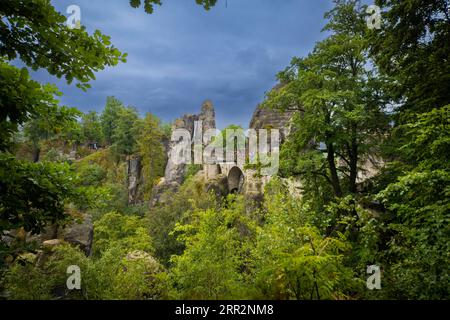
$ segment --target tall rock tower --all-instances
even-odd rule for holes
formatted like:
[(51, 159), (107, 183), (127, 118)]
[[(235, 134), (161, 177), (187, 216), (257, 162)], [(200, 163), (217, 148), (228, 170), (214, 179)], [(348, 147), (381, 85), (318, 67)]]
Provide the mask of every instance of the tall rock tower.
[[(206, 100), (202, 105), (200, 114), (187, 114), (176, 120), (174, 122), (172, 126), (172, 130), (181, 129), (185, 129), (190, 133), (191, 141), (194, 142), (194, 136), (198, 136), (202, 137), (205, 131), (216, 127), (215, 112), (212, 102), (210, 100)], [(179, 142), (175, 142), (171, 141), (168, 150), (168, 160), (165, 171), (165, 176), (161, 181), (154, 189), (151, 205), (157, 204), (161, 199), (162, 194), (167, 190), (176, 190), (183, 182), (186, 171), (186, 164), (178, 164), (173, 161), (171, 152)], [(202, 127), (200, 128), (196, 125), (200, 120), (202, 123)]]
[(201, 120), (203, 123), (203, 132), (204, 132), (209, 129), (215, 129), (216, 127), (215, 112), (214, 107), (211, 101), (207, 100), (203, 103), (202, 108), (198, 120)]

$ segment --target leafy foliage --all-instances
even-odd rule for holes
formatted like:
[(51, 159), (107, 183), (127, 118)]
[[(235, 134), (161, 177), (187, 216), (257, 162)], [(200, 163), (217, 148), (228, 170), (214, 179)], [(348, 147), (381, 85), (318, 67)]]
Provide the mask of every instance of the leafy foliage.
[(417, 120), (399, 127), (400, 131), (409, 138), (409, 142), (403, 146), (400, 152), (406, 163), (405, 171), (397, 179), (378, 194), (378, 198), (382, 201), (393, 217), (385, 223), (392, 234), (387, 243), (388, 247), (384, 255), (388, 262), (391, 290), (403, 298), (439, 299), (449, 296), (448, 286), (450, 271), (445, 261), (448, 260), (450, 237), (450, 205), (449, 201), (450, 181), (448, 154), (449, 131), (445, 129), (448, 125), (449, 117), (449, 106), (416, 116)]
[(246, 268), (245, 256), (249, 249), (247, 242), (252, 232), (251, 228), (252, 222), (244, 213), (244, 202), (240, 199), (229, 198), (229, 207), (220, 210), (208, 209), (204, 211), (192, 211), (193, 220), (190, 224), (178, 225), (174, 230), (181, 233), (179, 238), (185, 242), (186, 248), (181, 256), (175, 256), (171, 259), (174, 265), (171, 271), (177, 298), (211, 299), (240, 298), (245, 297), (245, 288), (244, 284), (245, 274), (240, 271)]
[[(42, 135), (60, 130), (59, 125), (71, 127), (65, 120), (72, 121), (77, 112), (73, 109), (59, 108), (54, 96), (58, 94), (55, 87), (42, 85), (30, 79), (26, 68), (18, 69), (5, 62), (18, 58), (26, 65), (34, 70), (41, 68), (58, 77), (64, 76), (69, 84), (75, 79), (79, 81), (78, 86), (84, 89), (89, 87), (88, 82), (95, 78), (94, 72), (101, 70), (106, 66), (116, 65), (119, 61), (125, 61), (125, 55), (111, 45), (110, 39), (99, 31), (95, 31), (93, 35), (89, 35), (84, 28), (78, 29), (69, 29), (65, 24), (66, 18), (55, 10), (49, 0), (34, 1), (3, 0), (0, 12), (1, 17), (0, 26), (0, 104), (1, 108), (0, 121), (0, 152), (5, 151), (10, 148), (11, 137), (27, 120), (34, 120), (28, 126), (29, 137), (37, 141)], [(1, 221), (1, 231), (16, 227), (23, 227), (28, 231), (39, 232), (46, 223), (65, 220), (64, 207), (66, 200), (76, 196), (67, 165), (39, 164), (34, 165), (16, 161), (6, 154), (1, 154)]]
[(137, 146), (139, 155), (142, 159), (143, 169), (143, 174), (145, 178), (145, 184), (143, 188), (144, 196), (145, 199), (149, 199), (151, 195), (153, 188), (157, 181), (157, 179), (163, 176), (166, 162), (165, 149), (163, 143), (164, 138), (166, 137), (159, 119), (152, 114), (148, 113), (142, 121), (135, 124), (138, 137), (137, 138)]
[[(154, 10), (154, 5), (162, 5), (162, 1), (160, 0), (142, 0), (144, 1), (138, 0), (130, 0), (130, 4), (133, 8), (137, 8), (141, 6), (141, 5), (143, 1), (144, 8), (147, 14), (152, 14)], [(217, 0), (195, 0), (198, 5), (201, 5), (206, 9), (204, 10), (208, 10), (216, 4)]]
[(330, 184), (336, 196), (356, 192), (356, 182), (361, 162), (365, 160), (368, 154), (375, 154), (383, 133), (387, 128), (387, 118), (384, 112), (384, 100), (382, 94), (382, 82), (376, 75), (376, 69), (372, 67), (367, 57), (367, 44), (365, 39), (363, 18), (357, 11), (358, 1), (336, 1), (336, 8), (326, 15), (331, 21), (324, 29), (333, 33), (328, 38), (317, 44), (313, 52), (307, 58), (294, 58), (290, 66), (278, 75), (283, 87), (269, 93), (266, 105), (273, 108), (285, 109), (295, 105), (302, 111), (294, 119), (294, 132), (282, 150), (281, 170), (286, 175), (307, 175), (306, 181), (317, 183), (316, 177)]
[(136, 138), (135, 125), (139, 117), (136, 109), (132, 107), (122, 108), (117, 115), (117, 127), (114, 129), (112, 139), (113, 139), (112, 150), (117, 157), (129, 156), (136, 152)]
[[(450, 103), (450, 65), (447, 60), (450, 53), (450, 44), (448, 40), (450, 36), (450, 24), (449, 3), (445, 0), (435, 0), (431, 1), (421, 0), (398, 1), (392, 0), (378, 0), (374, 2), (383, 9), (381, 30), (374, 31), (370, 34), (371, 52), (382, 71), (392, 79), (389, 92), (393, 99), (398, 100), (401, 111), (426, 112), (434, 108), (442, 107)], [(404, 114), (399, 113), (399, 122)]]
[(111, 247), (116, 247), (127, 251), (139, 250), (152, 253), (153, 249), (152, 245), (152, 241), (146, 229), (142, 224), (141, 219), (135, 216), (127, 216), (116, 213), (108, 213), (95, 223), (96, 236), (94, 250), (94, 254), (99, 254)]
[(63, 223), (69, 218), (65, 215), (65, 205), (73, 201), (79, 201), (84, 198), (81, 191), (75, 187), (74, 183), (75, 177), (68, 164), (40, 163), (33, 163), (18, 161), (12, 157), (5, 154), (0, 154), (0, 186), (1, 190), (0, 201), (0, 231), (23, 228), (36, 234), (40, 232), (46, 224)]
[(289, 195), (280, 181), (274, 180), (267, 188), (265, 202), (265, 223), (257, 230), (256, 247), (253, 252), (256, 284), (259, 288), (261, 293), (261, 298), (282, 299), (347, 299), (352, 290), (357, 288), (358, 280), (354, 278), (353, 271), (344, 264), (344, 255), (348, 253), (351, 247), (341, 232), (337, 237), (323, 237), (318, 229), (311, 225), (312, 213), (308, 205)]
[[(47, 262), (40, 266), (36, 266), (33, 261), (35, 257), (31, 256), (27, 259), (22, 258), (20, 262), (15, 263), (6, 274), (5, 285), (10, 298), (18, 300), (45, 300), (57, 297), (67, 299), (89, 299), (102, 300), (125, 299), (133, 300), (148, 299), (162, 299), (166, 294), (164, 269), (150, 255), (137, 251), (124, 255), (122, 251), (114, 247), (105, 252), (100, 259), (93, 260), (88, 258), (79, 250), (67, 245), (62, 245), (52, 250)], [(81, 273), (81, 290), (74, 290), (70, 291), (66, 289), (67, 269), (71, 265), (76, 265), (80, 267)]]
[[(448, 1), (411, 0), (407, 1), (376, 0), (384, 8), (382, 29), (369, 31), (365, 23), (365, 7), (357, 0), (334, 0), (335, 7), (325, 15), (327, 36), (307, 57), (293, 59), (289, 67), (279, 74), (280, 85), (268, 94), (266, 106), (284, 111), (296, 110), (290, 134), (281, 151), (281, 178), (274, 177), (266, 186), (263, 198), (256, 207), (242, 195), (219, 196), (207, 191), (208, 184), (196, 174), (198, 166), (188, 167), (183, 185), (156, 184), (164, 171), (166, 143), (171, 129), (150, 113), (142, 120), (136, 110), (109, 96), (101, 116), (94, 112), (82, 115), (76, 109), (59, 106), (57, 98), (60, 94), (54, 86), (40, 84), (30, 79), (26, 68), (17, 69), (6, 62), (18, 57), (32, 69), (46, 68), (53, 75), (79, 81), (79, 86), (86, 89), (95, 72), (126, 59), (98, 30), (90, 37), (84, 28), (71, 30), (64, 25), (65, 18), (55, 11), (49, 0), (30, 1), (4, 0), (0, 13), (0, 170), (0, 293), (10, 299), (344, 299), (449, 299), (450, 211), (449, 135), (450, 113), (448, 82), (449, 30)], [(48, 225), (65, 225), (73, 208), (93, 215), (95, 225), (93, 255), (89, 257), (76, 248), (65, 244), (50, 248), (25, 240), (27, 231), (37, 235)], [(156, 194), (160, 199), (156, 206), (132, 206), (128, 204), (127, 161), (132, 157), (140, 157), (143, 163), (145, 200)], [(374, 263), (382, 268), (382, 290), (368, 291), (365, 286), (366, 267)], [(82, 290), (68, 291), (65, 285), (68, 265), (79, 265), (82, 272)], [(366, 160), (381, 157), (384, 167), (370, 179), (362, 178)], [(8, 152), (24, 153), (34, 147), (36, 163), (20, 161)], [(143, 6), (151, 14), (160, 0), (131, 1), (131, 7)], [(291, 177), (300, 178), (301, 196), (291, 194)], [(106, 148), (94, 151), (79, 146), (99, 142)], [(81, 159), (67, 159), (67, 148), (74, 148)], [(216, 4), (216, 0), (196, 0), (207, 9)], [(222, 134), (215, 142), (227, 142)]]
[(105, 107), (101, 116), (101, 124), (103, 136), (105, 140), (105, 144), (110, 145), (114, 144), (114, 133), (118, 125), (118, 119), (119, 113), (124, 107), (123, 103), (114, 97), (108, 97), (106, 103)]
[(81, 113), (76, 108), (59, 107), (54, 104), (51, 108), (47, 108), (39, 113), (39, 115), (27, 122), (24, 127), (25, 137), (34, 145), (34, 154), (33, 159), (35, 162), (39, 161), (40, 156), (41, 144), (43, 140), (48, 140), (54, 137), (65, 137), (67, 141), (71, 138), (67, 137), (73, 133), (72, 129), (78, 125), (77, 118)]
[(19, 69), (7, 63), (0, 59), (0, 107), (0, 151), (4, 151), (11, 147), (13, 133), (17, 131), (20, 125), (33, 118), (37, 117), (43, 113), (50, 113), (50, 110), (57, 108), (57, 102), (54, 97), (58, 92), (55, 87), (50, 85), (41, 86), (38, 82), (31, 80), (28, 72), (26, 68)]
[(81, 128), (82, 132), (83, 140), (91, 143), (95, 143), (100, 144), (103, 140), (102, 130), (99, 116), (96, 111), (91, 111), (82, 116), (81, 123)]
[(173, 232), (177, 223), (189, 222), (191, 214), (194, 210), (206, 210), (209, 208), (214, 208), (218, 205), (214, 196), (206, 192), (201, 182), (196, 180), (190, 176), (177, 191), (169, 190), (162, 195), (163, 203), (150, 209), (148, 216), (149, 230), (154, 242), (156, 252), (156, 256), (163, 264), (168, 264), (172, 255), (181, 254), (184, 249), (184, 244), (177, 240), (177, 232)]
[(0, 14), (3, 18), (0, 24), (0, 56), (12, 60), (19, 57), (26, 65), (34, 70), (44, 68), (51, 74), (60, 78), (64, 76), (69, 84), (75, 79), (79, 81), (80, 88), (89, 88), (88, 82), (95, 79), (94, 73), (102, 70), (107, 66), (117, 65), (119, 61), (125, 61), (126, 56), (111, 44), (109, 37), (96, 30), (93, 35), (89, 35), (84, 27), (77, 29), (71, 29), (66, 26), (66, 17), (56, 11), (49, 0), (33, 1), (6, 0), (2, 2)]

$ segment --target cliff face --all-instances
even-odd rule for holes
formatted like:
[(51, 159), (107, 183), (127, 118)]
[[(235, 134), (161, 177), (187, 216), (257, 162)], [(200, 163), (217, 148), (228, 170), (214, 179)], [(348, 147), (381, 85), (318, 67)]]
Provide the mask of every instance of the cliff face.
[(128, 204), (135, 204), (139, 201), (138, 196), (139, 198), (139, 187), (143, 180), (142, 173), (142, 162), (140, 157), (134, 157), (127, 160), (127, 164), (128, 170), (127, 174), (128, 184)]
[(213, 129), (216, 128), (215, 112), (214, 107), (211, 101), (207, 100), (203, 103), (202, 107), (201, 112), (199, 116), (199, 120), (203, 121), (203, 132), (204, 132), (209, 129)]
[[(213, 129), (216, 127), (215, 116), (215, 111), (213, 105), (211, 101), (208, 100), (203, 103), (200, 114), (194, 115), (191, 114), (185, 115), (181, 118), (177, 119), (174, 123), (172, 130), (181, 129), (185, 129), (189, 131), (191, 138), (194, 136), (194, 132), (200, 128), (195, 128), (195, 121), (202, 121), (202, 129), (203, 134), (207, 129)], [(176, 164), (172, 161), (170, 152), (175, 146), (177, 142), (170, 142), (169, 149), (169, 155), (164, 178), (167, 183), (174, 183), (181, 184), (186, 170), (186, 164)]]
[(250, 122), (249, 128), (254, 129), (279, 129), (282, 140), (289, 134), (290, 128), (290, 121), (294, 115), (294, 111), (288, 111), (282, 112), (275, 110), (264, 108), (260, 105), (258, 105), (254, 113)]
[[(158, 185), (154, 188), (151, 206), (155, 205), (162, 200), (161, 197), (166, 190), (176, 190), (183, 181), (186, 171), (186, 164), (176, 164), (171, 158), (171, 151), (176, 146), (177, 142), (170, 141), (168, 147), (168, 160), (165, 171), (165, 176)], [(202, 133), (209, 129), (213, 129), (216, 127), (215, 112), (212, 102), (208, 100), (203, 103), (200, 114), (187, 114), (174, 121), (172, 128), (172, 130), (180, 129), (184, 129), (188, 130), (192, 139), (195, 131), (200, 129), (195, 127), (195, 121), (202, 121)]]

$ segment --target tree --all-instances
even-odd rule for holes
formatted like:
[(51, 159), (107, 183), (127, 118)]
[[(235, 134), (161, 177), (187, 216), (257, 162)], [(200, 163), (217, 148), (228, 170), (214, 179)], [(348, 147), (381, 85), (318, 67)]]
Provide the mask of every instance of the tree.
[(379, 257), (385, 262), (388, 285), (388, 295), (406, 299), (444, 299), (449, 296), (448, 286), (440, 284), (448, 283), (449, 275), (448, 264), (443, 261), (448, 250), (449, 235), (448, 198), (449, 172), (448, 159), (450, 86), (449, 81), (450, 67), (448, 60), (450, 53), (450, 45), (447, 40), (450, 36), (449, 2), (445, 0), (421, 1), (404, 1), (378, 0), (377, 4), (385, 9), (382, 18), (383, 26), (381, 30), (370, 32), (371, 53), (382, 73), (390, 77), (391, 81), (388, 92), (397, 102), (394, 115), (396, 120), (393, 132), (385, 146), (385, 157), (390, 160), (386, 169), (380, 174), (375, 192), (379, 191), (378, 198), (385, 205), (387, 213), (383, 226), (386, 231), (382, 236), (386, 250), (380, 252)]
[(69, 219), (65, 212), (65, 206), (72, 202), (81, 202), (85, 200), (82, 190), (78, 189), (74, 183), (76, 179), (68, 164), (40, 163), (34, 163), (23, 161), (17, 161), (12, 156), (5, 154), (0, 154), (0, 187), (2, 191), (0, 197), (0, 235), (5, 231), (22, 228), (26, 231), (30, 231), (34, 234), (39, 234), (47, 224), (63, 224)]
[(301, 112), (295, 117), (293, 133), (281, 151), (281, 169), (284, 174), (319, 177), (331, 186), (335, 195), (339, 197), (349, 192), (356, 193), (357, 189), (356, 183), (361, 162), (366, 160), (369, 153), (374, 154), (387, 127), (388, 119), (383, 109), (387, 102), (383, 100), (382, 82), (377, 76), (377, 71), (367, 57), (367, 43), (365, 39), (365, 24), (359, 8), (359, 1), (345, 1), (337, 0), (335, 8), (325, 16), (330, 20), (324, 30), (333, 32), (328, 38), (317, 44), (313, 52), (307, 58), (294, 58), (290, 66), (278, 75), (283, 87), (268, 94), (267, 106), (284, 110), (293, 106), (301, 106)]
[[(448, 0), (413, 0), (409, 1), (377, 0), (376, 4), (385, 10), (382, 15), (382, 29), (370, 31), (371, 52), (382, 73), (388, 75), (392, 80), (389, 87), (391, 96), (397, 100), (400, 109), (404, 111), (408, 110), (416, 112), (426, 112), (436, 107), (442, 107), (450, 103), (450, 64), (448, 60), (450, 53), (450, 15), (449, 11), (450, 5)], [(405, 122), (404, 114), (400, 113), (397, 121)]]
[(156, 182), (157, 178), (162, 177), (164, 173), (166, 159), (164, 146), (162, 142), (164, 138), (164, 133), (158, 118), (150, 113), (149, 112), (141, 122), (138, 122), (135, 131), (138, 135), (137, 142), (138, 148), (138, 152), (142, 160), (145, 181), (144, 192), (147, 198), (151, 195), (151, 192)]
[(66, 26), (66, 17), (56, 11), (49, 0), (35, 1), (3, 0), (0, 12), (2, 19), (0, 23), (0, 56), (12, 60), (18, 57), (29, 67), (33, 69), (44, 68), (51, 74), (60, 78), (64, 76), (70, 84), (74, 79), (79, 81), (78, 85), (82, 88), (89, 88), (88, 82), (95, 79), (94, 73), (103, 69), (107, 66), (114, 66), (120, 61), (125, 61), (126, 55), (123, 54), (112, 45), (109, 37), (96, 30), (93, 35), (89, 35), (84, 27), (77, 29), (71, 29)]
[(82, 136), (84, 141), (90, 143), (101, 143), (103, 138), (102, 133), (102, 129), (99, 116), (96, 111), (91, 111), (86, 114), (83, 114), (81, 121)]
[(118, 112), (116, 121), (116, 125), (113, 131), (112, 139), (113, 143), (112, 145), (112, 149), (115, 155), (119, 158), (124, 156), (127, 157), (135, 153), (137, 148), (136, 143), (136, 129), (135, 125), (139, 118), (137, 111), (134, 107), (129, 107), (125, 108), (121, 108)]
[(25, 136), (33, 144), (34, 150), (33, 158), (34, 162), (38, 162), (40, 157), (41, 143), (42, 140), (47, 140), (53, 137), (60, 137), (71, 134), (71, 130), (74, 126), (78, 125), (77, 118), (82, 113), (75, 108), (59, 107), (56, 103), (52, 107), (48, 107), (43, 110), (31, 120), (26, 123), (24, 127)]
[(114, 132), (117, 127), (119, 112), (126, 107), (119, 100), (114, 97), (107, 97), (106, 104), (101, 116), (101, 123), (103, 136), (105, 140), (105, 144), (110, 145), (114, 144)]
[[(266, 299), (338, 299), (347, 298), (353, 292), (357, 292), (358, 286), (358, 280), (354, 278), (354, 271), (345, 264), (345, 257), (350, 251), (351, 245), (342, 233), (336, 237), (323, 236), (318, 229), (311, 224), (315, 215), (304, 200), (293, 197), (279, 179), (273, 179), (266, 188), (263, 208), (264, 224), (257, 228), (256, 237), (256, 244), (252, 252), (253, 277), (261, 298)], [(358, 287), (361, 288), (361, 280)]]
[(95, 229), (96, 227), (94, 254), (99, 256), (113, 246), (118, 247), (125, 252), (129, 251), (140, 250), (149, 253), (153, 253), (152, 239), (150, 237), (140, 218), (135, 216), (127, 216), (114, 212), (105, 214), (100, 220), (95, 222)]
[(6, 151), (12, 147), (12, 135), (19, 130), (19, 126), (24, 124), (28, 120), (38, 117), (41, 113), (52, 113), (49, 111), (57, 108), (57, 100), (53, 97), (59, 93), (54, 86), (48, 85), (44, 86), (35, 81), (31, 80), (28, 72), (25, 68), (21, 69), (12, 66), (0, 59), (0, 107), (0, 151)]
[(380, 254), (385, 263), (387, 270), (390, 292), (400, 298), (409, 299), (444, 299), (449, 297), (450, 293), (447, 284), (450, 277), (450, 270), (446, 261), (446, 253), (450, 252), (450, 219), (449, 212), (450, 204), (448, 195), (450, 183), (450, 171), (448, 151), (450, 147), (450, 105), (416, 116), (412, 122), (400, 126), (395, 130), (403, 136), (407, 137), (409, 142), (399, 149), (400, 157), (403, 162), (390, 164), (400, 166), (402, 174), (394, 182), (389, 184), (378, 194), (378, 198), (383, 202), (389, 214), (385, 224), (390, 236), (386, 241), (387, 250)]
[(34, 70), (44, 68), (51, 74), (60, 78), (64, 76), (69, 84), (75, 79), (79, 81), (78, 86), (84, 89), (89, 88), (89, 81), (95, 79), (94, 73), (108, 66), (114, 66), (120, 61), (125, 62), (125, 55), (111, 45), (109, 38), (97, 30), (93, 35), (89, 35), (84, 28), (78, 29), (71, 29), (66, 26), (66, 17), (55, 10), (49, 0), (33, 1), (5, 0), (2, 4), (0, 11), (2, 18), (0, 22), (0, 88), (0, 102), (1, 106), (0, 121), (0, 132), (1, 138), (0, 150), (6, 150), (11, 135), (26, 121), (42, 112), (45, 108), (54, 106), (56, 102), (53, 97), (56, 93), (55, 88), (44, 87), (34, 81), (30, 80), (26, 68), (18, 69), (5, 62), (18, 58)]
[[(137, 0), (130, 0), (130, 4), (133, 8), (137, 8), (140, 7), (142, 2), (144, 3), (144, 8), (146, 12), (150, 14), (153, 13), (154, 9), (154, 5), (162, 5), (162, 4), (161, 0), (143, 0), (145, 1)], [(216, 4), (217, 0), (195, 0), (198, 5), (202, 5), (206, 10), (208, 10)]]
[(230, 198), (227, 206), (218, 210), (211, 208), (204, 211), (194, 210), (191, 215), (196, 218), (186, 224), (177, 226), (175, 230), (180, 233), (180, 237), (186, 244), (186, 248), (182, 255), (172, 257), (173, 266), (171, 276), (176, 292), (175, 296), (184, 299), (216, 299), (245, 298), (248, 290), (244, 283), (245, 275), (241, 270), (246, 270), (246, 254), (248, 250), (248, 243), (252, 236), (252, 221), (243, 213), (245, 209), (243, 198), (236, 199)]
[(75, 192), (68, 168), (52, 164), (31, 164), (18, 161), (3, 152), (8, 151), (11, 145), (11, 137), (26, 121), (35, 120), (31, 136), (38, 138), (42, 132), (51, 132), (52, 126), (42, 117), (50, 115), (57, 111), (56, 117), (70, 117), (71, 109), (57, 108), (57, 102), (54, 97), (57, 93), (54, 87), (41, 85), (30, 79), (26, 68), (19, 69), (12, 66), (7, 62), (19, 58), (26, 66), (35, 70), (42, 68), (60, 78), (64, 76), (68, 83), (77, 80), (80, 88), (85, 89), (89, 87), (89, 81), (95, 79), (94, 72), (101, 70), (108, 66), (114, 66), (120, 61), (125, 61), (125, 55), (111, 45), (109, 38), (97, 30), (90, 36), (84, 27), (77, 29), (71, 29), (66, 26), (66, 17), (56, 11), (49, 0), (32, 1), (4, 0), (0, 8), (0, 102), (0, 155), (2, 163), (0, 177), (1, 191), (0, 208), (0, 231), (23, 227), (28, 231), (38, 233), (47, 224), (67, 219), (64, 208)]
[[(385, 9), (382, 16), (383, 26), (381, 30), (369, 32), (370, 48), (370, 53), (379, 67), (381, 73), (390, 78), (390, 84), (386, 88), (388, 93), (396, 102), (393, 112), (395, 134), (391, 135), (384, 145), (384, 157), (392, 161), (396, 160), (396, 165), (389, 165), (390, 177), (386, 174), (380, 177), (393, 183), (403, 169), (398, 170), (404, 162), (411, 164), (412, 158), (405, 158), (405, 153), (397, 150), (409, 149), (410, 139), (405, 130), (408, 127), (416, 127), (417, 113), (427, 113), (436, 108), (443, 108), (450, 103), (450, 65), (447, 60), (450, 55), (450, 44), (447, 40), (450, 36), (449, 4), (448, 0), (437, 0), (425, 1), (421, 0), (402, 2), (387, 0), (378, 0), (376, 4)], [(412, 147), (411, 151), (421, 155), (428, 150)], [(427, 123), (420, 127), (424, 132), (429, 129), (432, 123)], [(381, 189), (387, 186), (386, 183)]]
[(191, 214), (193, 210), (205, 210), (218, 207), (217, 200), (213, 194), (207, 193), (202, 183), (191, 176), (186, 179), (179, 189), (175, 190), (168, 189), (161, 197), (161, 203), (156, 206), (151, 207), (148, 214), (149, 231), (154, 241), (156, 256), (163, 264), (168, 265), (172, 255), (181, 255), (185, 247), (184, 244), (177, 239), (178, 232), (173, 232), (177, 223), (189, 223), (191, 219)]

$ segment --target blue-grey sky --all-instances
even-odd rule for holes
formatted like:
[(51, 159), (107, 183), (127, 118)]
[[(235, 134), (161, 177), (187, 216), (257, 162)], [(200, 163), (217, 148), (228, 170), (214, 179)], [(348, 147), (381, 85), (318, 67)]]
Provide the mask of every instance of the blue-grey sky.
[(171, 121), (186, 113), (198, 113), (204, 99), (212, 100), (216, 109), (218, 127), (222, 128), (231, 123), (247, 127), (255, 106), (264, 99), (265, 92), (271, 89), (276, 82), (276, 74), (287, 66), (293, 56), (302, 56), (310, 52), (316, 42), (324, 38), (321, 30), (325, 23), (323, 16), (332, 6), (332, 0), (228, 0), (227, 7), (224, 0), (218, 0), (218, 4), (208, 12), (191, 0), (165, 0), (150, 16), (141, 9), (130, 8), (128, 0), (52, 0), (55, 7), (64, 14), (68, 5), (75, 4), (81, 8), (81, 22), (91, 34), (96, 28), (110, 36), (114, 45), (122, 51), (128, 53), (128, 62), (96, 73), (97, 80), (92, 82), (92, 88), (85, 92), (54, 77), (50, 76), (43, 70), (32, 74), (38, 81), (56, 83), (64, 95), (61, 99), (61, 104), (77, 107), (83, 111), (102, 111), (107, 96), (114, 95), (125, 104), (134, 106), (143, 114), (149, 110), (165, 121)]

